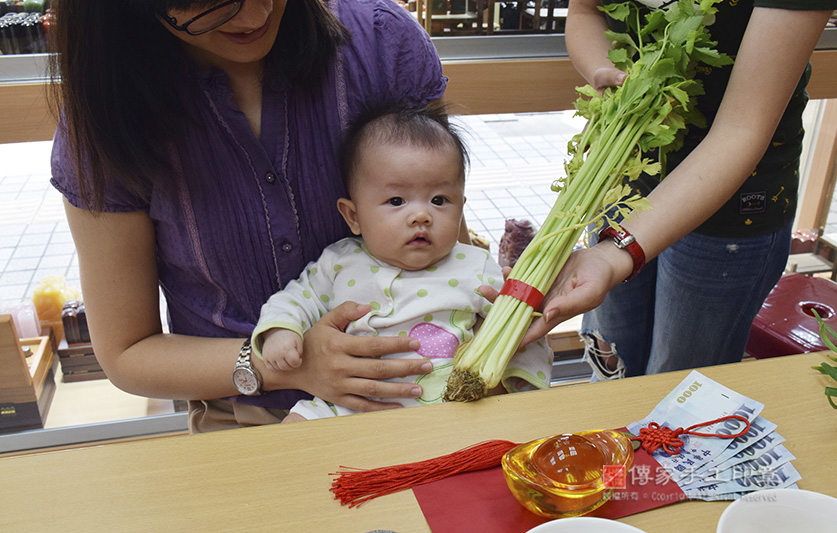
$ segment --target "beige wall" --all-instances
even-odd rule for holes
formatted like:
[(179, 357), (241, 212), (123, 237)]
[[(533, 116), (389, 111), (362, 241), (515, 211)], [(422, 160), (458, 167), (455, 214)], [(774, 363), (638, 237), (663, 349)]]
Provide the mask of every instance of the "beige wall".
[[(576, 96), (573, 88), (584, 83), (567, 59), (546, 59), (542, 60), (512, 60), (447, 62), (443, 64), (445, 73), (450, 79), (446, 100), (455, 105), (454, 111), (463, 114), (482, 114), (553, 111), (571, 109)], [(53, 138), (54, 122), (47, 109), (44, 84), (0, 85), (0, 143), (46, 140)], [(814, 73), (809, 89), (812, 99), (837, 98), (837, 50), (816, 51), (813, 57)]]

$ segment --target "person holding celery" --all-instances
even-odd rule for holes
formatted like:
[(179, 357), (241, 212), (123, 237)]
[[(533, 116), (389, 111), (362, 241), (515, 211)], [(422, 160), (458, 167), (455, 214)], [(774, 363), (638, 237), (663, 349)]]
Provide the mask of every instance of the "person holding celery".
[[(592, 247), (573, 252), (543, 301), (543, 317), (534, 321), (523, 342), (538, 337), (565, 319), (585, 312), (582, 330), (587, 346), (586, 354), (598, 378), (630, 376), (733, 362), (741, 360), (753, 318), (786, 267), (797, 197), (799, 159), (803, 134), (801, 116), (807, 100), (805, 89), (811, 72), (808, 61), (837, 1), (752, 0), (719, 3), (709, 29), (720, 50), (735, 58), (734, 66), (706, 69), (699, 74), (707, 93), (698, 97), (697, 106), (707, 120), (707, 128), (690, 128), (682, 149), (668, 155), (664, 178), (642, 179), (632, 184), (647, 196), (651, 210), (632, 214), (618, 234), (612, 232)], [(600, 0), (573, 0), (569, 5), (566, 33), (568, 51), (575, 67), (596, 90), (620, 85), (626, 77), (607, 57), (611, 45), (604, 32), (613, 21), (598, 9)], [(663, 8), (672, 2), (651, 0), (640, 2), (645, 9)]]

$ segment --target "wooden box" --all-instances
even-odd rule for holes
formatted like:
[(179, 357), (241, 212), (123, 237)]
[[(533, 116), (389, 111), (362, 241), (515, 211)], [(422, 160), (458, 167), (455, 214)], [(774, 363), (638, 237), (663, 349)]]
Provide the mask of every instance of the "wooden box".
[[(53, 348), (48, 336), (19, 339), (10, 315), (0, 315), (0, 432), (5, 432), (43, 428), (50, 404), (55, 392)], [(26, 352), (30, 351), (31, 355), (27, 357)]]

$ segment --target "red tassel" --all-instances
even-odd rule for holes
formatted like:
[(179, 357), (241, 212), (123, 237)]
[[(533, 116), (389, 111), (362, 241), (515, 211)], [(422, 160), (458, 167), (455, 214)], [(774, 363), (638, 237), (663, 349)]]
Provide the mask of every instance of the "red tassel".
[(357, 506), (371, 499), (401, 491), (422, 484), (442, 479), (455, 474), (499, 466), (503, 455), (518, 444), (501, 440), (492, 440), (477, 444), (444, 456), (413, 463), (378, 468), (369, 470), (353, 469), (341, 465), (340, 471), (329, 475), (339, 476), (333, 480), (331, 490), (342, 505)]

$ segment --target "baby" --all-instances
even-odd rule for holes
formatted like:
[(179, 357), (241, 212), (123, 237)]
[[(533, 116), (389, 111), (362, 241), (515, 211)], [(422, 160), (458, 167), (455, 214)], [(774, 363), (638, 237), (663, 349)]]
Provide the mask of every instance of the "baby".
[[(457, 242), (463, 218), (465, 173), (468, 157), (462, 141), (439, 107), (429, 106), (420, 109), (400, 108), (366, 114), (349, 129), (342, 151), (343, 175), (349, 198), (338, 199), (337, 208), (356, 237), (346, 238), (326, 248), (318, 260), (309, 264), (300, 276), (266, 302), (252, 337), (254, 349), (272, 369), (287, 370), (300, 366), (302, 359), (302, 334), (326, 312), (347, 301), (371, 305), (371, 312), (348, 326), (347, 333), (358, 335), (401, 335), (418, 339), (422, 346), (415, 352), (386, 355), (401, 358), (428, 358), (435, 364), (429, 374), (399, 378), (422, 386), (422, 397), (393, 400), (405, 406), (440, 403), (458, 344), (471, 339), (478, 316), (485, 316), (491, 304), (476, 291), (480, 285), (503, 286), (502, 269), (485, 250)], [(506, 391), (548, 388), (553, 355), (542, 338), (515, 355), (505, 372), (502, 383)], [(284, 419), (288, 422), (354, 413), (317, 398), (299, 402)]]

